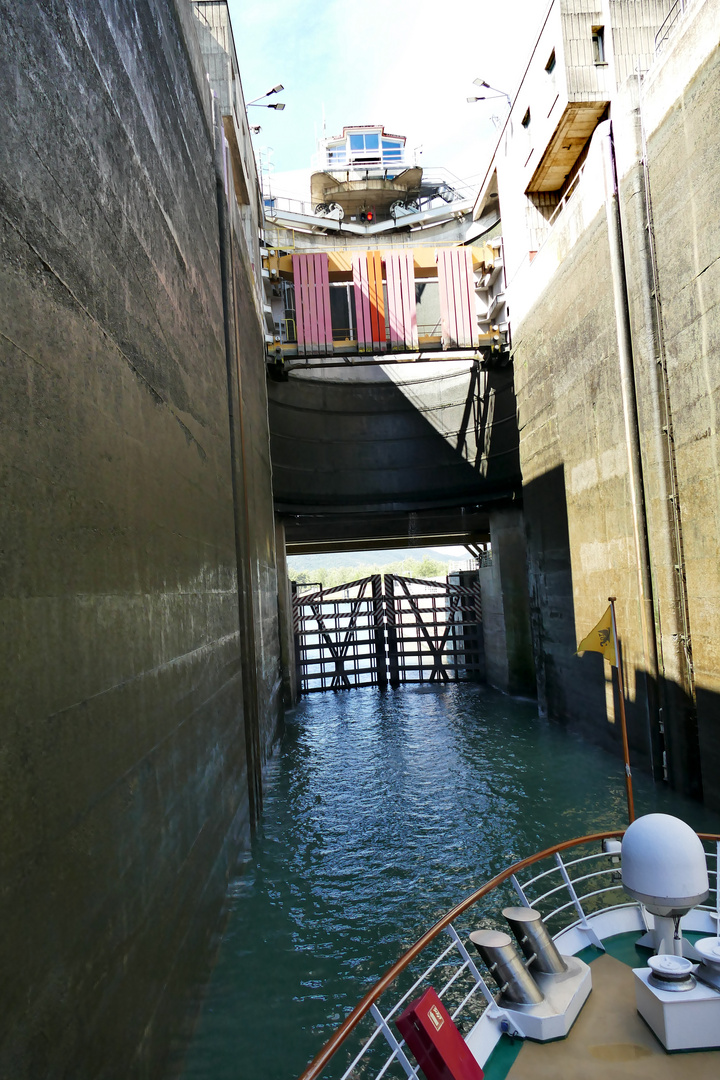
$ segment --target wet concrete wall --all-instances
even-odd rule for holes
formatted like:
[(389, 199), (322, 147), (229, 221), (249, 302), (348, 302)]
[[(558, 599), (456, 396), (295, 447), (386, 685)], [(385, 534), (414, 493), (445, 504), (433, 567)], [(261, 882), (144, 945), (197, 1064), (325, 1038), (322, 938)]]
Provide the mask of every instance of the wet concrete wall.
[[(189, 6), (159, 0), (34, 5), (4, 0), (0, 5), (0, 231), (0, 329), (3, 499), (0, 520), (2, 603), (2, 895), (2, 961), (0, 1075), (14, 1077), (156, 1077), (162, 1073), (217, 918), (228, 870), (247, 830), (246, 723), (254, 723), (262, 757), (272, 740), (279, 707), (276, 581), (261, 333), (254, 308), (245, 304), (237, 328), (248, 458), (232, 461), (212, 125)], [(238, 590), (237, 520), (246, 526), (257, 639), (249, 643), (239, 629), (251, 598)], [(255, 718), (243, 715), (243, 658), (257, 673)], [(235, 507), (232, 478), (245, 468), (247, 499)], [(249, 286), (240, 259), (235, 290), (241, 304)]]
[[(515, 331), (515, 367), (539, 698), (549, 713), (607, 744), (618, 744), (617, 692), (599, 655), (572, 656), (576, 644), (602, 616), (609, 594), (616, 594), (630, 707), (631, 748), (634, 760), (662, 772), (664, 743), (669, 781), (680, 789), (720, 806), (718, 679), (720, 675), (716, 597), (720, 591), (718, 533), (717, 353), (720, 237), (716, 211), (720, 190), (715, 162), (719, 65), (715, 26), (719, 5), (709, 0), (688, 15), (646, 77), (640, 96), (632, 84), (612, 107), (621, 184), (621, 207), (640, 432), (645, 503), (644, 524), (650, 557), (659, 669), (654, 673), (642, 629), (606, 216), (602, 209), (580, 234), (572, 232), (572, 204), (556, 225), (552, 242), (564, 254), (539, 299)], [(648, 174), (644, 176), (640, 109), (647, 137)], [(656, 278), (648, 239), (648, 204), (655, 241)]]
[[(675, 695), (675, 713), (683, 716), (696, 741), (679, 742), (675, 724), (671, 727), (669, 753), (676, 749), (685, 774), (695, 777), (709, 805), (720, 808), (720, 482), (720, 436), (717, 419), (720, 385), (718, 351), (720, 344), (720, 177), (717, 166), (717, 131), (720, 120), (720, 50), (718, 46), (719, 2), (707, 0), (679, 30), (675, 46), (648, 77), (640, 103), (647, 136), (648, 182), (655, 246), (659, 306), (655, 342), (641, 336), (639, 326), (644, 319), (637, 270), (631, 278), (632, 315), (641, 361), (640, 429), (646, 432), (644, 450), (648, 471), (650, 539), (657, 553), (666, 535), (665, 575), (656, 572), (657, 609), (666, 675)], [(645, 237), (641, 224), (632, 218), (634, 185), (630, 174), (625, 185), (628, 229), (633, 235), (634, 264), (638, 267)], [(652, 446), (653, 392), (660, 397), (661, 450)]]
[[(618, 737), (610, 669), (599, 654), (574, 655), (578, 643), (604, 614), (610, 593), (618, 596), (618, 619), (629, 675), (644, 667), (638, 611), (638, 592), (622, 409), (619, 404), (619, 373), (605, 213), (599, 215), (558, 271), (551, 285), (515, 334), (515, 369), (523, 476), (523, 503), (528, 542), (529, 589), (540, 711), (607, 746), (616, 746)], [(630, 682), (628, 719), (635, 763), (650, 764), (645, 695), (633, 677)]]
[(523, 516), (520, 508), (491, 511), (489, 520), (492, 549), (492, 560), (489, 565), (481, 565), (479, 569), (482, 603), (482, 616), (486, 681), (506, 693), (527, 696), (535, 696), (536, 684), (530, 629), (527, 578), (527, 558)]

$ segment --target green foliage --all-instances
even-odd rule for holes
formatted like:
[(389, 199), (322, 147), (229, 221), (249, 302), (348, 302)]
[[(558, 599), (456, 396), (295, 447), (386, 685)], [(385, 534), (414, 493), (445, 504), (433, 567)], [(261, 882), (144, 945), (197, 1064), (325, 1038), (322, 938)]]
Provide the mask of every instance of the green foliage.
[(289, 569), (290, 578), (300, 584), (319, 583), (326, 589), (375, 574), (394, 574), (410, 577), (424, 578), (445, 577), (448, 571), (448, 564), (425, 556), (421, 561), (410, 557), (386, 565), (374, 565), (364, 564), (354, 567), (326, 567), (304, 570)]

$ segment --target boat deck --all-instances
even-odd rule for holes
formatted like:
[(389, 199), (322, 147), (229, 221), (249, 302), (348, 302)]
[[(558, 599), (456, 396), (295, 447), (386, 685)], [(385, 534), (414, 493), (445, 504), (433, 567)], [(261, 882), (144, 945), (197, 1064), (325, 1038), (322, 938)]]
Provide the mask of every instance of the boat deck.
[(632, 968), (645, 965), (648, 953), (635, 947), (637, 933), (619, 935), (604, 942), (607, 950), (604, 954), (593, 948), (584, 949), (580, 956), (592, 965), (593, 990), (567, 1038), (544, 1044), (503, 1037), (486, 1064), (485, 1080), (602, 1080), (612, 1076), (614, 1080), (685, 1080), (689, 1075), (695, 1080), (715, 1080), (720, 1074), (720, 1050), (667, 1053), (636, 1010)]

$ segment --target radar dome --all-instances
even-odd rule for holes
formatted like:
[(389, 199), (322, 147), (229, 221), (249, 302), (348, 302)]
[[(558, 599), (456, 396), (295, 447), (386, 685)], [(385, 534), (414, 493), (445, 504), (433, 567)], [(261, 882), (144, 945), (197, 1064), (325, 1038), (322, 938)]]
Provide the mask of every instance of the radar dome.
[(700, 839), (688, 825), (673, 816), (662, 814), (650, 814), (639, 818), (628, 827), (622, 842), (622, 882), (627, 892), (646, 906), (651, 913), (664, 917), (682, 915), (708, 897), (709, 885), (705, 853)]

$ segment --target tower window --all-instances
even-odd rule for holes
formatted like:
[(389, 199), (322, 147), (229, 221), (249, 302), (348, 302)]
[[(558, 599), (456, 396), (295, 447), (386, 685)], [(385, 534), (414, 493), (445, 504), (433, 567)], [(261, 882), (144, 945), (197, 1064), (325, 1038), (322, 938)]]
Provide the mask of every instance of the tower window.
[(551, 53), (547, 63), (545, 67), (546, 73), (550, 74), (554, 71), (556, 64), (556, 56), (554, 48)]
[(604, 26), (593, 26), (592, 31), (593, 61), (596, 65), (606, 63), (604, 40)]
[(529, 128), (531, 116), (530, 113), (530, 109), (528, 108), (521, 122), (523, 127), (527, 130)]

